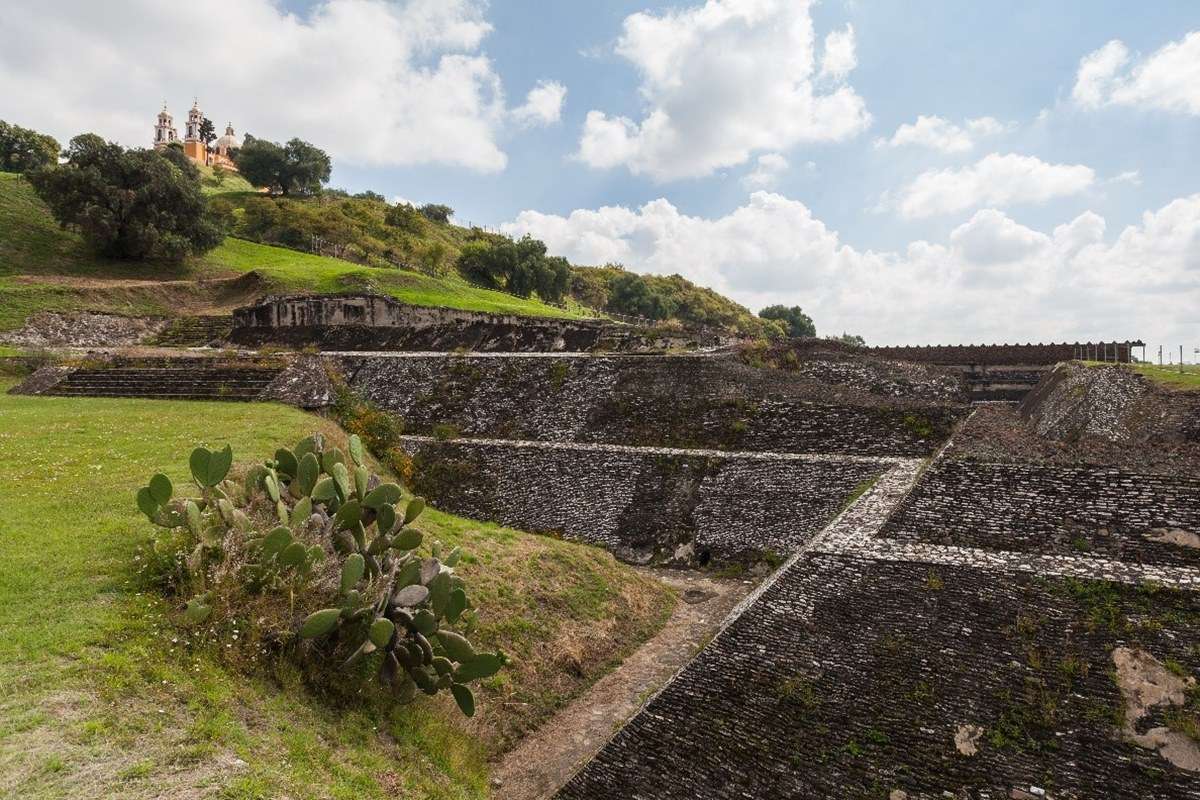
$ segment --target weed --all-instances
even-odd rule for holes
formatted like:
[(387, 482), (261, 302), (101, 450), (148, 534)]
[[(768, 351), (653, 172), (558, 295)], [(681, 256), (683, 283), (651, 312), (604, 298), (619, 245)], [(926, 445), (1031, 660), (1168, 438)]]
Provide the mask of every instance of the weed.
[(941, 591), (944, 587), (944, 581), (940, 574), (936, 569), (930, 568), (927, 572), (925, 583), (927, 589), (931, 591)]

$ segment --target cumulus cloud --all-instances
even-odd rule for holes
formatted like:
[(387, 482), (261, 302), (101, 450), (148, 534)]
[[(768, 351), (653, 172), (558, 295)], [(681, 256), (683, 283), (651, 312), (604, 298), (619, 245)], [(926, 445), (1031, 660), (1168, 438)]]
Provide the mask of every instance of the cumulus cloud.
[(1036, 204), (1081, 192), (1095, 184), (1095, 172), (1088, 166), (1046, 163), (1036, 157), (1012, 154), (1004, 155), (993, 153), (967, 167), (925, 171), (893, 197), (885, 197), (880, 206), (896, 208), (903, 218), (912, 219), (957, 212), (984, 205), (1002, 207), (1018, 204)]
[(969, 119), (961, 126), (939, 116), (918, 115), (915, 122), (901, 124), (890, 138), (880, 138), (875, 141), (875, 148), (911, 146), (919, 146), (947, 153), (962, 153), (972, 150), (979, 138), (996, 135), (1016, 128), (1014, 123), (1002, 123), (991, 116)]
[[(57, 0), (38, 4), (9, 4), (0, 31), (0, 92), (8, 119), (51, 132), (62, 139), (90, 130), (128, 145), (148, 145), (155, 116), (166, 99), (180, 128), (194, 93), (218, 127), (230, 120), (242, 132), (279, 140), (298, 135), (327, 149), (337, 162), (371, 165), (438, 163), (485, 171), (502, 170), (507, 159), (498, 142), (510, 118), (500, 77), (480, 48), (491, 27), (484, 17), (482, 0), (320, 0), (304, 15), (292, 14), (272, 0), (245, 0), (223, 4), (217, 14), (210, 5), (132, 0), (116, 4)], [(554, 84), (544, 84), (521, 114), (548, 116)]]
[[(713, 218), (685, 215), (663, 198), (633, 209), (618, 206), (575, 211), (566, 216), (524, 211), (503, 229), (512, 235), (530, 234), (546, 241), (551, 251), (580, 263), (620, 262), (636, 271), (663, 274), (677, 273), (727, 294), (753, 309), (774, 303), (798, 304), (814, 315), (821, 332), (852, 331), (874, 343), (913, 343), (1143, 338), (1152, 341), (1184, 341), (1194, 333), (1194, 309), (1200, 305), (1200, 194), (1181, 198), (1145, 215), (1107, 243), (1103, 218), (1088, 211), (1046, 233), (1026, 227), (996, 209), (982, 209), (941, 243), (916, 241), (895, 252), (860, 251), (846, 244), (802, 203), (771, 192), (755, 192), (742, 207)], [(1153, 296), (1153, 302), (1130, 302), (1134, 294)]]
[(756, 151), (782, 151), (800, 143), (838, 141), (857, 135), (869, 125), (870, 116), (861, 97), (843, 81), (855, 61), (852, 28), (827, 36), (821, 66), (830, 86), (814, 87), (817, 67), (815, 37), (807, 0), (708, 0), (704, 4), (655, 14), (643, 11), (626, 17), (615, 51), (633, 65), (640, 75), (639, 93), (647, 108), (640, 121), (594, 109), (588, 113), (579, 143), (578, 158), (593, 168), (626, 167), (635, 174), (645, 174), (659, 181), (708, 175), (719, 169), (747, 163)]
[(562, 109), (568, 91), (563, 84), (553, 81), (541, 81), (528, 93), (525, 104), (513, 110), (514, 116), (521, 124), (529, 126), (547, 126), (560, 121)]
[(1119, 40), (1113, 40), (1081, 59), (1072, 93), (1073, 100), (1081, 107), (1091, 109), (1114, 105), (1177, 112), (1195, 115), (1200, 114), (1200, 31), (1192, 31), (1178, 41), (1169, 43), (1130, 67), (1133, 60), (1128, 47)]
[(845, 30), (831, 32), (825, 37), (824, 49), (821, 65), (821, 74), (836, 80), (843, 80), (857, 65), (856, 42), (852, 25), (848, 24)]
[(775, 185), (784, 172), (789, 169), (789, 161), (779, 153), (769, 153), (758, 156), (754, 169), (742, 179), (742, 185), (749, 189), (757, 189), (768, 188)]

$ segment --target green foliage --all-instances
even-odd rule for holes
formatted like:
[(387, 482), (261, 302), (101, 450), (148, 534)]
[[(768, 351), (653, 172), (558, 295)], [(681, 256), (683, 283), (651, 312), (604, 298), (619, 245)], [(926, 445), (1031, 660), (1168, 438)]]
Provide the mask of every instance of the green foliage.
[(127, 150), (114, 143), (107, 143), (92, 133), (72, 138), (64, 165), (45, 166), (31, 172), (28, 179), (62, 226), (77, 229), (96, 254), (119, 259), (158, 259), (178, 261), (188, 255), (203, 253), (217, 246), (224, 237), (219, 222), (212, 217), (199, 184), (199, 173), (183, 154), (169, 148), (160, 152), (151, 150)]
[(503, 238), (490, 242), (473, 242), (464, 247), (457, 261), (458, 270), (468, 279), (489, 287), (502, 288), (520, 297), (529, 297), (535, 290), (542, 301), (559, 302), (569, 289), (571, 281), (571, 267), (564, 258), (547, 256), (545, 242), (526, 236), (516, 241)]
[(430, 221), (439, 224), (448, 224), (450, 218), (454, 212), (452, 208), (447, 205), (430, 203), (420, 206), (418, 210), (421, 215)]
[(779, 323), (754, 316), (749, 310), (712, 290), (695, 284), (679, 275), (640, 275), (628, 272), (621, 265), (610, 264), (602, 267), (574, 267), (572, 279), (572, 294), (582, 303), (611, 312), (643, 316), (658, 320), (677, 320), (683, 324), (728, 329), (754, 338), (775, 337), (783, 334)]
[[(368, 475), (362, 441), (354, 434), (348, 442), (357, 480), (351, 484), (345, 455), (316, 434), (248, 471), (244, 482), (226, 480), (232, 464), (232, 450), (194, 449), (188, 464), (202, 495), (197, 499), (173, 500), (174, 488), (165, 476), (157, 473), (136, 495), (138, 508), (154, 523), (170, 530), (187, 557), (171, 562), (181, 573), (168, 581), (180, 594), (190, 594), (181, 622), (194, 625), (214, 617), (255, 620), (262, 625), (266, 617), (250, 612), (271, 597), (286, 597), (289, 610), (299, 601), (320, 606), (290, 623), (288, 631), (256, 631), (258, 638), (313, 642), (293, 651), (318, 674), (323, 663), (340, 663), (355, 677), (371, 673), (403, 703), (422, 693), (430, 695), (449, 689), (462, 713), (474, 715), (474, 695), (465, 684), (495, 675), (507, 660), (503, 653), (478, 652), (465, 635), (452, 629), (470, 609), (465, 583), (453, 570), (462, 553), (457, 547), (444, 555), (435, 541), (427, 558), (416, 552), (425, 538), (412, 525), (426, 508), (422, 498), (411, 498), (400, 515), (396, 506), (403, 500), (401, 488)], [(330, 592), (327, 576), (336, 577), (336, 593)], [(277, 519), (263, 512), (274, 508)]]
[(247, 134), (237, 155), (235, 161), (242, 176), (255, 185), (262, 186), (286, 196), (294, 194), (316, 194), (329, 179), (331, 171), (331, 161), (326, 153), (310, 143), (294, 138), (282, 145)]
[(0, 171), (20, 173), (55, 164), (60, 150), (60, 145), (54, 137), (0, 120)]
[(786, 327), (788, 335), (795, 338), (816, 336), (816, 328), (810, 316), (804, 313), (799, 306), (786, 307), (782, 305), (772, 305), (759, 310), (758, 316), (764, 319), (781, 321)]

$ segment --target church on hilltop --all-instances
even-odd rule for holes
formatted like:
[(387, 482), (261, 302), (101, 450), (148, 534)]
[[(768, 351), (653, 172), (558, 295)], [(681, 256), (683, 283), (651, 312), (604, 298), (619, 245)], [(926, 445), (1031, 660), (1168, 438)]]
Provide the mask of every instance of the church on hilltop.
[(208, 166), (219, 166), (236, 172), (237, 168), (231, 153), (242, 145), (235, 134), (231, 124), (227, 125), (224, 135), (215, 138), (209, 121), (206, 132), (204, 123), (207, 121), (199, 107), (197, 99), (189, 112), (184, 137), (180, 140), (171, 115), (168, 111), (165, 103), (158, 116), (154, 131), (153, 145), (155, 149), (161, 149), (177, 142), (181, 143), (185, 154), (195, 163)]

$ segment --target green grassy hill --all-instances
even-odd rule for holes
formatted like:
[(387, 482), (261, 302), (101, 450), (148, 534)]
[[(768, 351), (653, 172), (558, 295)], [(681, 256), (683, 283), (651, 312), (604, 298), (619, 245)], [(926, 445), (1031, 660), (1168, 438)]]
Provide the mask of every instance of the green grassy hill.
[(345, 446), (343, 433), (326, 420), (278, 405), (23, 397), (2, 394), (11, 382), (0, 381), (0, 483), (6, 487), (3, 533), (0, 537), (0, 768), (0, 796), (32, 799), (77, 797), (366, 798), (486, 798), (490, 793), (487, 760), (578, 694), (659, 628), (675, 601), (666, 589), (596, 549), (428, 511), (417, 527), (470, 555), (459, 565), (481, 614), (475, 638), (483, 647), (501, 647), (514, 658), (509, 667), (479, 687), (479, 713), (467, 722), (447, 698), (426, 699), (406, 707), (333, 707), (303, 688), (286, 667), (265, 664), (251, 675), (231, 670), (218, 656), (220, 641), (194, 644), (175, 620), (176, 610), (136, 583), (134, 552), (153, 529), (134, 507), (134, 491), (161, 468), (181, 487), (186, 477), (186, 455), (194, 445), (232, 445), (239, 462), (254, 460), (317, 429)]
[[(454, 275), (433, 277), (415, 271), (368, 266), (230, 238), (212, 252), (179, 265), (107, 260), (90, 254), (78, 235), (59, 227), (31, 187), (20, 175), (0, 172), (0, 330), (19, 327), (30, 314), (40, 311), (92, 310), (137, 315), (170, 315), (227, 310), (231, 300), (194, 281), (233, 276), (255, 270), (264, 280), (257, 294), (310, 291), (333, 292), (371, 289), (410, 303), (501, 313), (562, 317), (584, 316), (581, 309), (564, 309), (490, 290), (475, 288)], [(250, 301), (251, 297), (237, 297), (232, 304)], [(163, 281), (188, 282), (165, 285)]]

